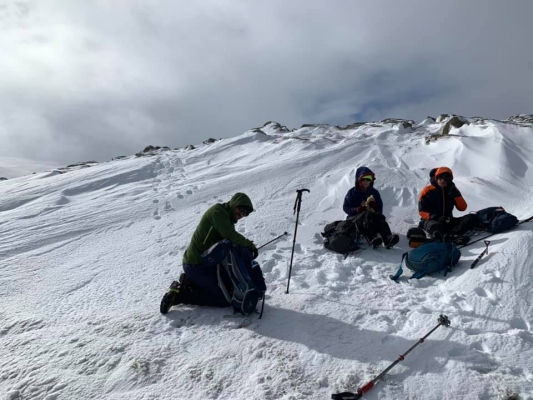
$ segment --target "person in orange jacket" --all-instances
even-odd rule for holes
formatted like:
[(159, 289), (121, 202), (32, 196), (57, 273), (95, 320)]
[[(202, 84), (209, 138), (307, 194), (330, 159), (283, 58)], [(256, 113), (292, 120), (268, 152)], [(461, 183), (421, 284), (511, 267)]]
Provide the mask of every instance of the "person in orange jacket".
[(465, 211), (467, 208), (467, 204), (453, 181), (453, 173), (451, 169), (447, 167), (442, 167), (434, 169), (430, 173), (430, 184), (423, 189), (419, 196), (418, 208), (421, 219), (419, 226), (428, 232), (433, 239), (443, 239), (444, 236), (452, 231), (454, 227), (460, 223), (461, 218), (453, 218), (453, 209), (456, 208), (460, 211)]

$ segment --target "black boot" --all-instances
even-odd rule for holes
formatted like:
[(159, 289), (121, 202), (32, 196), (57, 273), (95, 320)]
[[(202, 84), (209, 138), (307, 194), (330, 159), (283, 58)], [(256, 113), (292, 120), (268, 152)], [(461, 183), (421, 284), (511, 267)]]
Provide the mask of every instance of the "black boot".
[(438, 241), (443, 241), (443, 236), (441, 232), (439, 231), (435, 231), (430, 234), (432, 239)]
[(383, 241), (380, 236), (376, 236), (375, 238), (370, 241), (371, 244), (374, 249), (375, 249), (382, 245)]
[(172, 306), (182, 303), (183, 293), (182, 284), (178, 281), (173, 281), (170, 286), (169, 290), (163, 297), (160, 306), (160, 312), (163, 314), (167, 314)]
[(399, 236), (396, 234), (392, 234), (385, 238), (385, 242), (384, 244), (387, 249), (389, 249), (391, 248), (399, 242)]

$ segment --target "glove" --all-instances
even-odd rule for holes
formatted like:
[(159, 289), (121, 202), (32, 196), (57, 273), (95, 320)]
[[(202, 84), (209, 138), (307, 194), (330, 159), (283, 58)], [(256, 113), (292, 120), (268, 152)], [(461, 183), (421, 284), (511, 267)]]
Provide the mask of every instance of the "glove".
[(453, 182), (450, 182), (448, 185), (448, 196), (452, 198), (459, 197), (462, 195), (460, 193)]
[(254, 247), (255, 248), (251, 249), (253, 255), (253, 259), (256, 259), (257, 258), (259, 253), (258, 254), (258, 249)]
[(357, 215), (358, 214), (359, 214), (365, 211), (368, 208), (365, 206), (360, 206), (356, 208)]

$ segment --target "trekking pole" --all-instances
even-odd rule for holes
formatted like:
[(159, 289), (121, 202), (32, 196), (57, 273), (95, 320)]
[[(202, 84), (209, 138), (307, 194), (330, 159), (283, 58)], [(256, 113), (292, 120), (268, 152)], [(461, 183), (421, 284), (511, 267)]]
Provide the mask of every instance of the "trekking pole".
[(483, 251), (476, 259), (476, 260), (471, 264), (470, 269), (476, 268), (475, 267), (479, 262), (484, 255), (488, 253), (488, 247), (490, 243), (490, 241), (486, 240), (484, 242), (486, 246), (486, 247)]
[(302, 196), (303, 192), (309, 192), (310, 194), (310, 190), (306, 189), (298, 189), (297, 192), (297, 196), (294, 207), (293, 212), (293, 216), (295, 212), (296, 214), (296, 222), (292, 248), (290, 264), (289, 269), (288, 281), (286, 293), (287, 294), (289, 293), (289, 289), (291, 273), (292, 269), (293, 257), (295, 245), (297, 231), (299, 216), (300, 211), (301, 207)]
[(268, 242), (256, 248), (258, 249), (258, 250), (277, 240), (283, 236), (288, 235), (288, 232), (284, 232), (284, 233), (280, 235)]
[(440, 326), (442, 325), (446, 327), (450, 327), (450, 321), (446, 315), (440, 315), (438, 321), (438, 325), (429, 332), (403, 354), (399, 356), (399, 358), (374, 379), (366, 384), (362, 387), (357, 390), (357, 393), (345, 392), (334, 394), (330, 397), (334, 400), (357, 400), (361, 398), (363, 394), (367, 392), (389, 371), (398, 363), (404, 360), (407, 355), (416, 347), (421, 343)]

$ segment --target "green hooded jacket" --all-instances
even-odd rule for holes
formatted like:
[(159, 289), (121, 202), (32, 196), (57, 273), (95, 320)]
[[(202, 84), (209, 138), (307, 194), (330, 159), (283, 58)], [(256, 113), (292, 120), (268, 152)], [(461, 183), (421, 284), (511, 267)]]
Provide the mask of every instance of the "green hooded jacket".
[(183, 260), (183, 264), (188, 264), (197, 265), (202, 263), (201, 258), (202, 253), (214, 244), (223, 239), (228, 239), (234, 244), (256, 250), (254, 243), (243, 236), (235, 230), (235, 224), (231, 218), (233, 209), (237, 206), (245, 206), (250, 207), (253, 211), (253, 206), (249, 197), (243, 193), (236, 193), (229, 202), (225, 203), (217, 204), (209, 208), (204, 214), (192, 237), (190, 244), (184, 254)]

